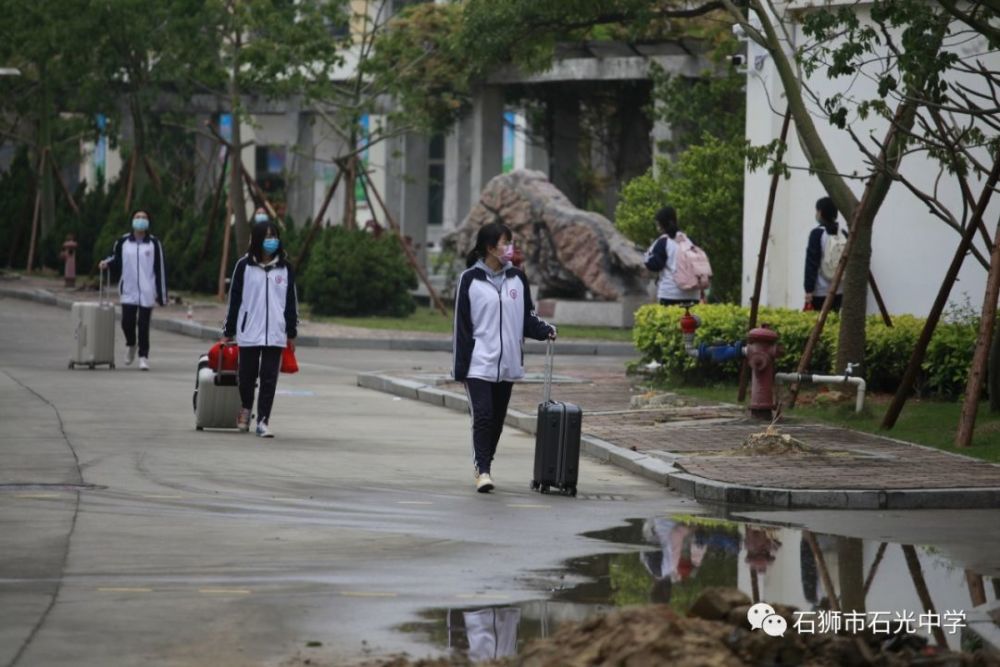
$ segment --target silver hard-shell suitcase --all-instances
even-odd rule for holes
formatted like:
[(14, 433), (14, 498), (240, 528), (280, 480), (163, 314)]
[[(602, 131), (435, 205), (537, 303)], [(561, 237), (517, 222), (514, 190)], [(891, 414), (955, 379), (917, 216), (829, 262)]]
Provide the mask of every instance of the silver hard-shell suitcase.
[(219, 355), (220, 368), (210, 368), (207, 353), (199, 358), (193, 402), (196, 430), (202, 430), (206, 428), (236, 428), (238, 415), (242, 405), (238, 387), (237, 371), (223, 371), (221, 367), (223, 355)]
[[(99, 365), (108, 365), (111, 370), (115, 368), (114, 354), (115, 342), (115, 308), (106, 293), (105, 271), (101, 270), (99, 280), (99, 302), (75, 302), (71, 308), (71, 320), (74, 333), (74, 349), (68, 366), (71, 370), (77, 366), (86, 366), (92, 369)], [(107, 278), (110, 282), (110, 271)]]

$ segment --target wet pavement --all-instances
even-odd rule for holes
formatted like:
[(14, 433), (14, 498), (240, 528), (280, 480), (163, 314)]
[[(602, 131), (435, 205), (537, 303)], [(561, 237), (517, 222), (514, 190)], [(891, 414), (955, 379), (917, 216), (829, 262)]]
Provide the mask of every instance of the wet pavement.
[[(415, 655), (440, 654), (468, 640), (468, 625), (504, 624), (490, 612), (467, 618), (464, 611), (518, 608), (518, 641), (552, 631), (560, 623), (610, 606), (648, 600), (669, 588), (671, 604), (680, 605), (708, 582), (725, 581), (749, 590), (751, 564), (767, 565), (757, 575), (761, 598), (806, 606), (799, 525), (813, 529), (833, 571), (840, 569), (838, 534), (855, 538), (844, 561), (868, 571), (882, 541), (889, 542), (871, 587), (870, 603), (902, 610), (916, 606), (898, 544), (915, 544), (935, 606), (970, 608), (964, 570), (1000, 577), (1000, 512), (748, 512), (715, 520), (746, 519), (760, 530), (692, 518), (709, 510), (616, 467), (585, 458), (579, 499), (543, 496), (528, 491), (533, 439), (512, 429), (505, 432), (496, 466), (499, 492), (486, 497), (472, 493), (467, 416), (355, 387), (357, 371), (381, 369), (419, 373), (448, 363), (446, 354), (300, 349), (301, 374), (281, 377), (272, 425), (279, 437), (269, 442), (224, 431), (195, 433), (190, 409), (195, 367), (203, 342), (154, 331), (152, 372), (65, 370), (71, 336), (66, 311), (0, 298), (6, 316), (0, 323), (0, 418), (0, 665), (240, 665), (341, 664), (406, 650)], [(593, 368), (621, 369), (622, 359), (588, 359)], [(530, 371), (540, 371), (542, 359), (528, 356)], [(988, 579), (983, 586), (990, 601), (997, 596)]]
[[(546, 597), (503, 605), (458, 605), (421, 611), (420, 620), (400, 626), (401, 632), (414, 633), (440, 649), (481, 661), (515, 654), (533, 639), (549, 637), (567, 622), (578, 622), (618, 607), (651, 603), (666, 604), (683, 615), (708, 587), (738, 588), (755, 600), (794, 607), (805, 613), (803, 623), (818, 622), (819, 612), (831, 609), (821, 570), (826, 567), (837, 600), (844, 602), (844, 610), (864, 611), (891, 624), (911, 612), (917, 620), (926, 611), (919, 592), (926, 591), (951, 649), (962, 649), (962, 630), (974, 605), (968, 575), (991, 602), (1000, 599), (1000, 565), (995, 556), (996, 537), (982, 545), (992, 577), (965, 567), (949, 553), (948, 544), (904, 544), (828, 533), (815, 533), (779, 523), (704, 515), (678, 514), (628, 519), (624, 524), (583, 534), (592, 539), (631, 549), (567, 559), (562, 570), (539, 573), (537, 584), (550, 587)], [(917, 633), (933, 641), (933, 622), (916, 626)], [(891, 530), (893, 517), (873, 517), (873, 523)], [(910, 569), (905, 557), (910, 548), (920, 566)], [(841, 519), (848, 525), (862, 518), (843, 513)], [(821, 554), (821, 563), (810, 544), (809, 535)]]

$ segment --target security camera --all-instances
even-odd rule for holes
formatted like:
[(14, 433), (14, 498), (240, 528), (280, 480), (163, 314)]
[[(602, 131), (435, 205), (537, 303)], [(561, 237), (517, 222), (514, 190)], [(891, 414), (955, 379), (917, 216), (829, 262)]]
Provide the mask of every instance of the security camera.
[(746, 32), (744, 28), (741, 23), (737, 23), (732, 26), (732, 32), (735, 38), (740, 41), (744, 41), (747, 40), (747, 36)]
[(746, 55), (740, 54), (735, 54), (730, 56), (730, 61), (733, 67), (739, 69), (746, 67), (747, 59)]

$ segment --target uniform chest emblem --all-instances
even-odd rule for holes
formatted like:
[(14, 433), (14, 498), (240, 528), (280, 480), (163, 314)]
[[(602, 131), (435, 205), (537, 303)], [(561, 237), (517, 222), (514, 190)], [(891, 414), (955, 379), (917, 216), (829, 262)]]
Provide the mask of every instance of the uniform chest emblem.
[(518, 293), (517, 289), (513, 289), (509, 290), (509, 295), (512, 300), (517, 300), (518, 294)]
[(282, 284), (284, 280), (282, 276), (278, 275), (279, 276), (275, 276), (274, 280), (277, 285), (281, 285)]
[(150, 257), (152, 254), (152, 250), (148, 249), (144, 251), (144, 253), (146, 257)]

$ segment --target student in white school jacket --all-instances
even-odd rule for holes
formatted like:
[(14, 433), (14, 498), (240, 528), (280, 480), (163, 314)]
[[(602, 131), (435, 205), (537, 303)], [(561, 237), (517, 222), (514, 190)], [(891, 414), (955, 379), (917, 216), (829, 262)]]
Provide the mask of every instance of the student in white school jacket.
[(255, 431), (259, 437), (273, 437), (269, 424), (283, 350), (287, 347), (294, 349), (298, 321), (297, 298), (294, 271), (286, 259), (278, 226), (265, 215), (258, 213), (255, 218), (248, 252), (236, 262), (230, 285), (229, 302), (223, 333), (223, 342), (235, 340), (239, 346), (239, 360), (238, 381), (242, 407), (236, 421), (240, 431), (248, 432), (256, 385), (259, 378), (260, 387), (257, 399), (257, 423)]
[(150, 339), (149, 335), (152, 310), (155, 305), (166, 306), (167, 298), (166, 271), (163, 249), (159, 240), (149, 232), (150, 217), (146, 211), (138, 210), (132, 215), (132, 232), (125, 234), (116, 241), (111, 255), (99, 263), (102, 270), (110, 267), (112, 274), (120, 276), (118, 285), (122, 310), (122, 327), (126, 341), (125, 365), (131, 365), (138, 351), (140, 370), (149, 371)]

